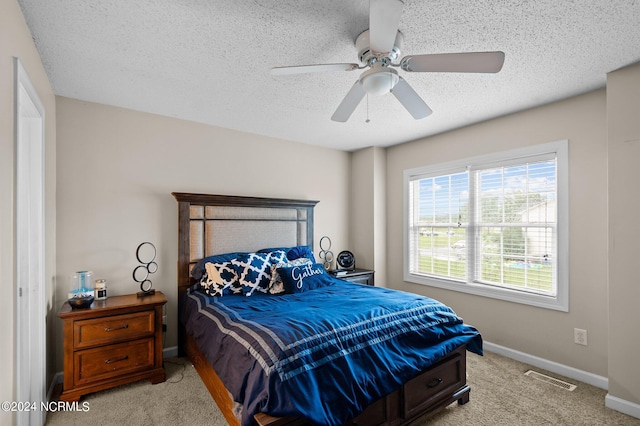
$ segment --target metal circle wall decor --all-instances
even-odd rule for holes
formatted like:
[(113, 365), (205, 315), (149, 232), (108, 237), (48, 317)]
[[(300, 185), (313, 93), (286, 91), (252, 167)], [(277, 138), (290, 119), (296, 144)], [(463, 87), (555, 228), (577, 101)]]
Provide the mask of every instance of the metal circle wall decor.
[(158, 269), (158, 265), (155, 261), (156, 255), (157, 254), (155, 246), (149, 242), (143, 242), (138, 247), (136, 251), (136, 257), (140, 265), (133, 270), (133, 280), (140, 284), (140, 292), (137, 293), (138, 298), (139, 297), (155, 294), (155, 291), (152, 287), (152, 283), (148, 275), (155, 273)]
[(324, 269), (329, 270), (333, 261), (334, 256), (332, 251), (330, 250), (331, 246), (331, 239), (327, 236), (323, 236), (320, 240), (320, 249), (319, 256), (323, 261)]

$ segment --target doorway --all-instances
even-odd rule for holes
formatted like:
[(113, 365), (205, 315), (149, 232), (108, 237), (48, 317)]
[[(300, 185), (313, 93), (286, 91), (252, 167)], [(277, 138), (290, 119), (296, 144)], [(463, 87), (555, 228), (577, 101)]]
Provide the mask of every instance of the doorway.
[(16, 401), (27, 401), (37, 404), (37, 410), (16, 412), (16, 425), (44, 425), (46, 413), (40, 409), (41, 403), (46, 402), (46, 325), (44, 247), (44, 109), (24, 68), (18, 58), (14, 58), (15, 90), (14, 94), (15, 174), (15, 227), (16, 319), (15, 323), (16, 343), (16, 376), (15, 389)]

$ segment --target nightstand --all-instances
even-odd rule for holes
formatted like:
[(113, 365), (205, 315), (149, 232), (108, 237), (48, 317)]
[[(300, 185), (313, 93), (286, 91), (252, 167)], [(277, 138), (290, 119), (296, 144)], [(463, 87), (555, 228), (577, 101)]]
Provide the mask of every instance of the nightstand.
[(374, 270), (358, 269), (354, 269), (352, 270), (340, 270), (328, 271), (330, 273), (338, 278), (351, 282), (369, 285), (374, 286)]
[(64, 346), (64, 378), (63, 391), (60, 396), (60, 401), (77, 401), (83, 395), (139, 380), (148, 379), (154, 384), (165, 381), (165, 371), (163, 366), (162, 341), (162, 307), (168, 301), (162, 292), (156, 291), (154, 295), (138, 297), (134, 294), (118, 296), (111, 296), (104, 300), (94, 301), (90, 307), (85, 309), (72, 309), (66, 301), (57, 315), (63, 320)]

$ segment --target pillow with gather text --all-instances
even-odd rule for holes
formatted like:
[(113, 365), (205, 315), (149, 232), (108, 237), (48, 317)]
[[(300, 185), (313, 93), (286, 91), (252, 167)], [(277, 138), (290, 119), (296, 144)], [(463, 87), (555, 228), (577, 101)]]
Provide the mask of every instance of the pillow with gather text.
[(268, 293), (271, 294), (280, 294), (285, 292), (285, 291), (282, 279), (280, 275), (277, 271), (278, 268), (286, 267), (290, 267), (310, 264), (314, 263), (311, 260), (305, 257), (301, 257), (296, 259), (285, 262), (278, 263), (271, 266), (271, 280), (269, 284)]
[(277, 271), (281, 278), (286, 293), (299, 293), (327, 286), (334, 285), (331, 277), (327, 274), (323, 265), (319, 263), (294, 266), (277, 268)]
[(226, 294), (241, 294), (242, 290), (238, 282), (238, 277), (235, 268), (231, 262), (223, 262), (219, 263), (207, 262), (205, 265), (205, 272), (200, 281), (200, 286), (205, 293), (211, 296), (222, 296)]

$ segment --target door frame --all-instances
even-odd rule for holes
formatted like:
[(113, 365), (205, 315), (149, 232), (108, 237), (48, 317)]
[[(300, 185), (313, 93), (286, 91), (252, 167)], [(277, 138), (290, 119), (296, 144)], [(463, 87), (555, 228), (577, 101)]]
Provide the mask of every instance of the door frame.
[(15, 322), (16, 360), (15, 391), (16, 401), (26, 401), (37, 404), (37, 410), (16, 412), (16, 425), (43, 425), (46, 417), (46, 412), (41, 410), (41, 403), (46, 402), (46, 324), (45, 241), (45, 228), (44, 224), (45, 210), (45, 110), (27, 73), (19, 59), (14, 57), (14, 83), (15, 187), (14, 197), (15, 263), (15, 300), (16, 311)]

